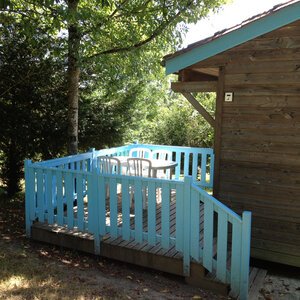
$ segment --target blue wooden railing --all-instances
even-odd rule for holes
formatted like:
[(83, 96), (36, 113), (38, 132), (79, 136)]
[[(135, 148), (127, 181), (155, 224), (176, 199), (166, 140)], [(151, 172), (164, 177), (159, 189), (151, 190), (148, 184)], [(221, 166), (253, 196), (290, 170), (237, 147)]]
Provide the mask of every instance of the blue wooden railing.
[[(216, 276), (220, 281), (231, 284), (232, 295), (240, 295), (240, 299), (247, 299), (250, 249), (251, 213), (244, 212), (242, 218), (210, 195), (200, 187), (210, 187), (213, 178), (201, 180), (201, 169), (195, 162), (201, 162), (207, 171), (207, 157), (210, 156), (210, 162), (213, 163), (213, 154), (209, 150), (163, 146), (163, 148), (171, 150), (179, 163), (175, 172), (174, 180), (136, 177), (120, 175), (106, 175), (98, 174), (96, 168), (97, 157), (101, 155), (127, 155), (131, 147), (146, 146), (153, 150), (161, 146), (153, 145), (131, 145), (127, 146), (96, 151), (92, 150), (88, 153), (36, 163), (26, 160), (25, 165), (26, 195), (26, 232), (29, 237), (33, 221), (45, 222), (94, 234), (95, 242), (95, 253), (101, 253), (100, 244), (101, 238), (108, 233), (113, 237), (121, 237), (125, 240), (133, 239), (138, 243), (147, 242), (151, 245), (160, 244), (163, 248), (168, 249), (173, 246), (183, 254), (184, 273), (188, 277), (190, 270), (190, 262), (192, 258), (205, 266), (207, 270), (216, 272)], [(160, 189), (161, 197), (161, 229), (157, 229), (156, 211), (157, 207), (157, 193)], [(170, 208), (171, 202), (175, 201), (175, 217), (176, 227), (175, 232), (171, 232)], [(143, 205), (144, 191), (147, 191), (147, 226), (143, 226)], [(130, 197), (134, 190), (134, 225), (130, 224)], [(109, 204), (106, 200), (107, 185), (109, 189)], [(118, 209), (118, 201), (121, 201), (121, 212)], [(214, 249), (214, 241), (216, 241), (216, 256)], [(120, 212), (122, 215), (121, 222), (119, 216)], [(73, 208), (76, 199), (76, 209)]]

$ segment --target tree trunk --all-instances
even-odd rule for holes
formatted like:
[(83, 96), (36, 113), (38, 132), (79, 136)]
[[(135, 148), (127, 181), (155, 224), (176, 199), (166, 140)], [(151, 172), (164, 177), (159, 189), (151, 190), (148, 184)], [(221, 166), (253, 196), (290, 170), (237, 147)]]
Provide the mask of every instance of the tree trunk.
[(79, 63), (79, 55), (80, 39), (80, 35), (78, 27), (78, 23), (76, 19), (76, 14), (79, 0), (68, 0), (68, 8), (70, 16), (71, 16), (70, 21), (68, 28), (68, 67), (67, 71), (68, 97), (68, 154), (76, 154), (78, 151), (78, 117), (79, 83), (80, 72)]

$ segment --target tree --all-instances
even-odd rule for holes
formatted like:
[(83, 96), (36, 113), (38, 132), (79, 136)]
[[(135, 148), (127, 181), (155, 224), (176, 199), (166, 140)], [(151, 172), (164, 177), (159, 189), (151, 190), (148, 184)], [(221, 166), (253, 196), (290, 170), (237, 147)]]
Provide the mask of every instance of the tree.
[(67, 30), (66, 38), (62, 38), (67, 44), (67, 66), (68, 122), (68, 137), (69, 153), (76, 153), (78, 149), (78, 109), (80, 78), (80, 72), (91, 65), (99, 65), (105, 59), (109, 59), (116, 54), (134, 52), (137, 60), (142, 52), (149, 50), (147, 46), (151, 44), (152, 54), (155, 55), (155, 49), (159, 49), (159, 56), (163, 51), (174, 50), (180, 43), (182, 34), (185, 30), (183, 23), (195, 22), (212, 10), (218, 7), (224, 0), (122, 0), (65, 0), (65, 2), (58, 0), (39, 0), (33, 1), (7, 0), (5, 12), (9, 15), (28, 21), (28, 33), (33, 30), (32, 24), (39, 22), (41, 29), (50, 34), (62, 33)]
[(23, 173), (23, 160), (28, 157), (34, 158), (38, 156), (44, 159), (48, 159), (62, 152), (65, 145), (64, 140), (64, 135), (67, 125), (65, 121), (67, 113), (66, 104), (66, 95), (64, 73), (61, 62), (53, 59), (48, 52), (48, 44), (54, 42), (37, 29), (29, 42), (23, 30), (24, 27), (12, 23), (1, 30), (0, 38), (0, 110), (1, 114), (0, 123), (0, 153), (1, 159), (0, 163), (1, 179), (7, 187), (8, 194), (12, 195), (19, 190), (19, 183)]
[[(213, 146), (213, 129), (203, 117), (181, 96), (172, 94), (160, 100), (159, 105), (160, 108), (158, 112), (154, 114), (139, 127), (133, 138), (137, 139), (142, 142), (166, 145), (170, 145), (196, 147), (203, 147), (205, 148)], [(215, 93), (201, 93), (196, 96), (198, 99), (205, 107), (212, 116), (215, 112)]]

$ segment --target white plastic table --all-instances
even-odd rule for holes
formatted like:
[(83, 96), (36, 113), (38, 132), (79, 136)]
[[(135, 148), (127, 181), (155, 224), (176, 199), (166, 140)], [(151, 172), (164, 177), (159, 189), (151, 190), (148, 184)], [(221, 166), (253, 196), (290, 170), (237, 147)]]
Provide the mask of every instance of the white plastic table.
[[(146, 158), (151, 161), (151, 165), (152, 175), (153, 178), (157, 178), (157, 171), (162, 170), (166, 171), (166, 170), (174, 168), (179, 164), (177, 162), (165, 160), (155, 159), (150, 159)], [(113, 156), (113, 158), (117, 158), (120, 162), (122, 167), (128, 166), (127, 165), (127, 159), (133, 157), (125, 156)]]

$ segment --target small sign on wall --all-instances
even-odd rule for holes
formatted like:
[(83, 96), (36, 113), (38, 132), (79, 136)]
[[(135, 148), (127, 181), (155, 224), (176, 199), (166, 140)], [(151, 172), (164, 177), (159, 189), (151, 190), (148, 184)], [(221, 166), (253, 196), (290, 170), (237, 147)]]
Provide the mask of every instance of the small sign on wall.
[(225, 97), (224, 98), (225, 102), (232, 102), (233, 100), (233, 92), (225, 92)]

